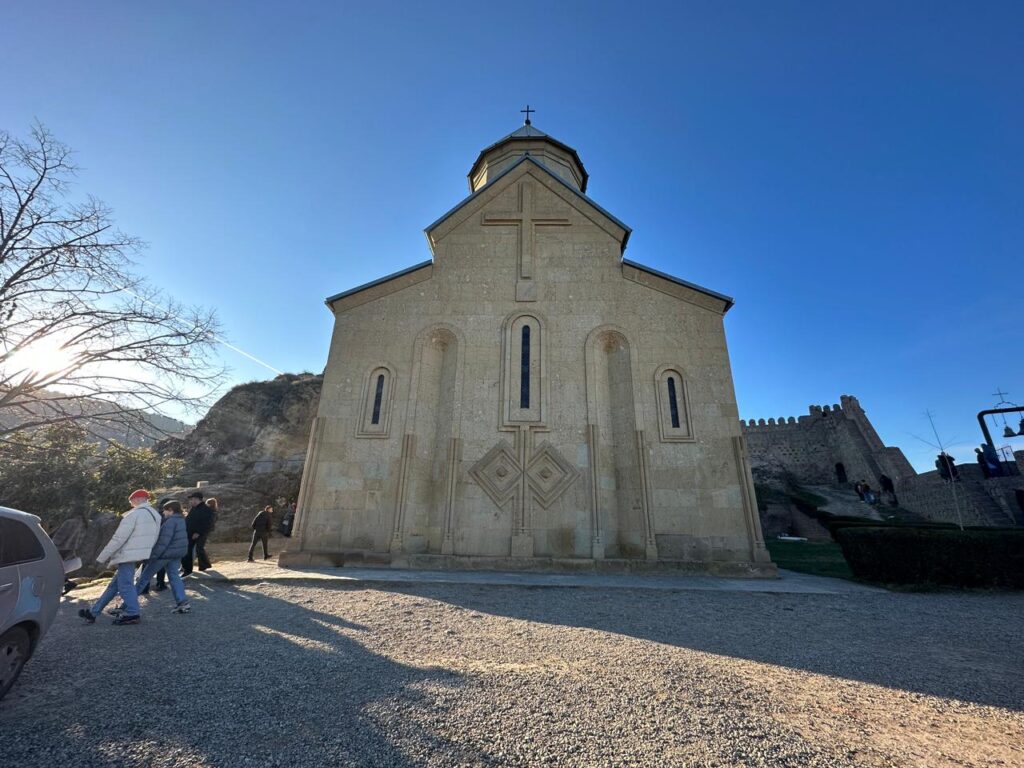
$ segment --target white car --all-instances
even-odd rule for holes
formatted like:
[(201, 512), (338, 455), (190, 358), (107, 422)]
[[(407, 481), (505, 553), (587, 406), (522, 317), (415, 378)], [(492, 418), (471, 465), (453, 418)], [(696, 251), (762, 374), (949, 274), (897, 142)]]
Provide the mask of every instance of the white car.
[(0, 506), (0, 700), (7, 693), (36, 649), (52, 622), (58, 610), (66, 573), (81, 566), (78, 559), (63, 561), (56, 547), (41, 526), (40, 517)]

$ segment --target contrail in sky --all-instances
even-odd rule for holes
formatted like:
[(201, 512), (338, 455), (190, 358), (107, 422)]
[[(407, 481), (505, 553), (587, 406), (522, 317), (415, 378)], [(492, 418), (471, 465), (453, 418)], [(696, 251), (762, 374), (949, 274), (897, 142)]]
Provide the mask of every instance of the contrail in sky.
[[(238, 347), (211, 333), (211, 336), (215, 341), (228, 348), (279, 375), (283, 375), (283, 372)], [(164, 309), (160, 305), (138, 294), (124, 285), (120, 290), (129, 293), (138, 299), (159, 309)]]

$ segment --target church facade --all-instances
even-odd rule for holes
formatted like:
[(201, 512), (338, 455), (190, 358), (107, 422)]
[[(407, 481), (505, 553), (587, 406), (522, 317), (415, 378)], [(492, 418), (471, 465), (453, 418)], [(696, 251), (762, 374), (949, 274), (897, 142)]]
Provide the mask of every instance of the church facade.
[(536, 568), (688, 567), (760, 575), (775, 573), (763, 542), (734, 391), (723, 321), (732, 299), (623, 258), (631, 229), (586, 196), (588, 175), (576, 151), (527, 124), (481, 152), (469, 173), (470, 195), (426, 229), (433, 259), (326, 300), (336, 319), (319, 407), (312, 428), (294, 533), (283, 566), (374, 562), (413, 567)]

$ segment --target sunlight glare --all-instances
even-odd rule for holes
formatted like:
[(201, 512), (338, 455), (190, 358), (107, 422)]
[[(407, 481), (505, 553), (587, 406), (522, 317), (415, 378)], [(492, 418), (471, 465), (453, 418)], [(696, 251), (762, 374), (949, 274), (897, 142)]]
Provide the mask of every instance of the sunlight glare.
[(43, 377), (60, 371), (74, 362), (74, 353), (70, 350), (62, 348), (62, 343), (58, 339), (46, 338), (33, 343), (15, 353), (9, 360), (6, 367), (11, 374), (39, 377)]

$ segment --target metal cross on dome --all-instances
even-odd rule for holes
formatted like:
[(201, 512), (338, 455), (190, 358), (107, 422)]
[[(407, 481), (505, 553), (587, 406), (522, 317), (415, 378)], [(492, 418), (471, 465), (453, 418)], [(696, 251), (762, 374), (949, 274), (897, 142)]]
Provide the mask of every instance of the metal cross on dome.
[(519, 111), (522, 113), (526, 113), (525, 125), (531, 125), (530, 114), (536, 110), (530, 108), (529, 104), (527, 104), (525, 109)]

